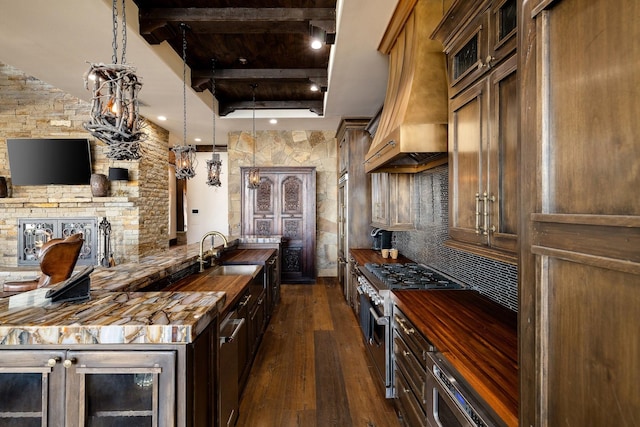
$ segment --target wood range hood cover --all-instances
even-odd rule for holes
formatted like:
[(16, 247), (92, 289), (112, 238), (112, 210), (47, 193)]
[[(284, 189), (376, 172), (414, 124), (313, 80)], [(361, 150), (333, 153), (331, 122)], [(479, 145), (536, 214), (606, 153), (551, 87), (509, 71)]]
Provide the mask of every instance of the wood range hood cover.
[(390, 55), (388, 85), (380, 121), (370, 149), (365, 157), (365, 172), (385, 172), (416, 173), (447, 162), (448, 90), (446, 68), (446, 59), (441, 43), (429, 37), (444, 15), (442, 0), (413, 0), (399, 2), (378, 50)]

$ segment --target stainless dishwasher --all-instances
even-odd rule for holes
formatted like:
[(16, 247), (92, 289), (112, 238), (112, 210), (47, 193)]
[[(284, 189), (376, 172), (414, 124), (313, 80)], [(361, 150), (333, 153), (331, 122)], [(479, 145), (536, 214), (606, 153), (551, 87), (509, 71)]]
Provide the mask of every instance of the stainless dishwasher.
[(218, 426), (234, 426), (238, 417), (239, 403), (239, 392), (238, 383), (239, 379), (238, 364), (238, 336), (243, 333), (246, 327), (244, 318), (238, 318), (237, 312), (233, 311), (225, 317), (220, 326), (219, 353), (219, 421)]

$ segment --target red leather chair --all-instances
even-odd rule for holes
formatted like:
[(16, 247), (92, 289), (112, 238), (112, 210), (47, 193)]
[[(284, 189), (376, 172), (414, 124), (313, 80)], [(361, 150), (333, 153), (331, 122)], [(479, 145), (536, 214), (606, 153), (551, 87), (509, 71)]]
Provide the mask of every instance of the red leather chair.
[(34, 280), (26, 281), (5, 282), (3, 288), (4, 292), (18, 292), (31, 290), (52, 285), (68, 279), (72, 274), (84, 241), (81, 232), (70, 236), (65, 239), (52, 239), (42, 245), (39, 256), (41, 273), (39, 278)]

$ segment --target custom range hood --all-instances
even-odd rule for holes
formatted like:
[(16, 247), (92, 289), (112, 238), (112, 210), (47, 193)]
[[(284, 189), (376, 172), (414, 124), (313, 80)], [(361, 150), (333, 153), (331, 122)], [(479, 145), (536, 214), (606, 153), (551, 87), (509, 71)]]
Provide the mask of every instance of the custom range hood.
[(388, 84), (385, 100), (378, 127), (369, 150), (365, 157), (365, 172), (383, 172), (416, 173), (443, 164), (447, 162), (447, 138), (448, 92), (446, 69), (446, 60), (441, 43), (429, 37), (444, 15), (442, 0), (401, 0), (396, 9), (378, 49), (382, 52), (390, 55)]

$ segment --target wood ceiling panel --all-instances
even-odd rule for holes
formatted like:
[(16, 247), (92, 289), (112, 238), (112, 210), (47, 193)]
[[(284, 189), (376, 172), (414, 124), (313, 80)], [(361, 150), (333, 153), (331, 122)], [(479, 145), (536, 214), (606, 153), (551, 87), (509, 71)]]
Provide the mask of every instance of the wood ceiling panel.
[(332, 32), (335, 27), (335, 0), (264, 0), (244, 1), (239, 8), (235, 0), (194, 1), (180, 0), (133, 0), (139, 6), (140, 34), (152, 45), (166, 40), (177, 54), (182, 57), (182, 25), (187, 24), (187, 65), (191, 68), (192, 80), (191, 85), (197, 90), (211, 90), (212, 58), (216, 64), (216, 73), (221, 79), (216, 81), (216, 94), (222, 115), (237, 109), (252, 108), (250, 83), (259, 85), (256, 91), (257, 108), (303, 108), (322, 113), (323, 92), (310, 92), (309, 87), (312, 82), (326, 87), (327, 72), (330, 50), (329, 45), (315, 51), (310, 48), (310, 23), (320, 26)]

